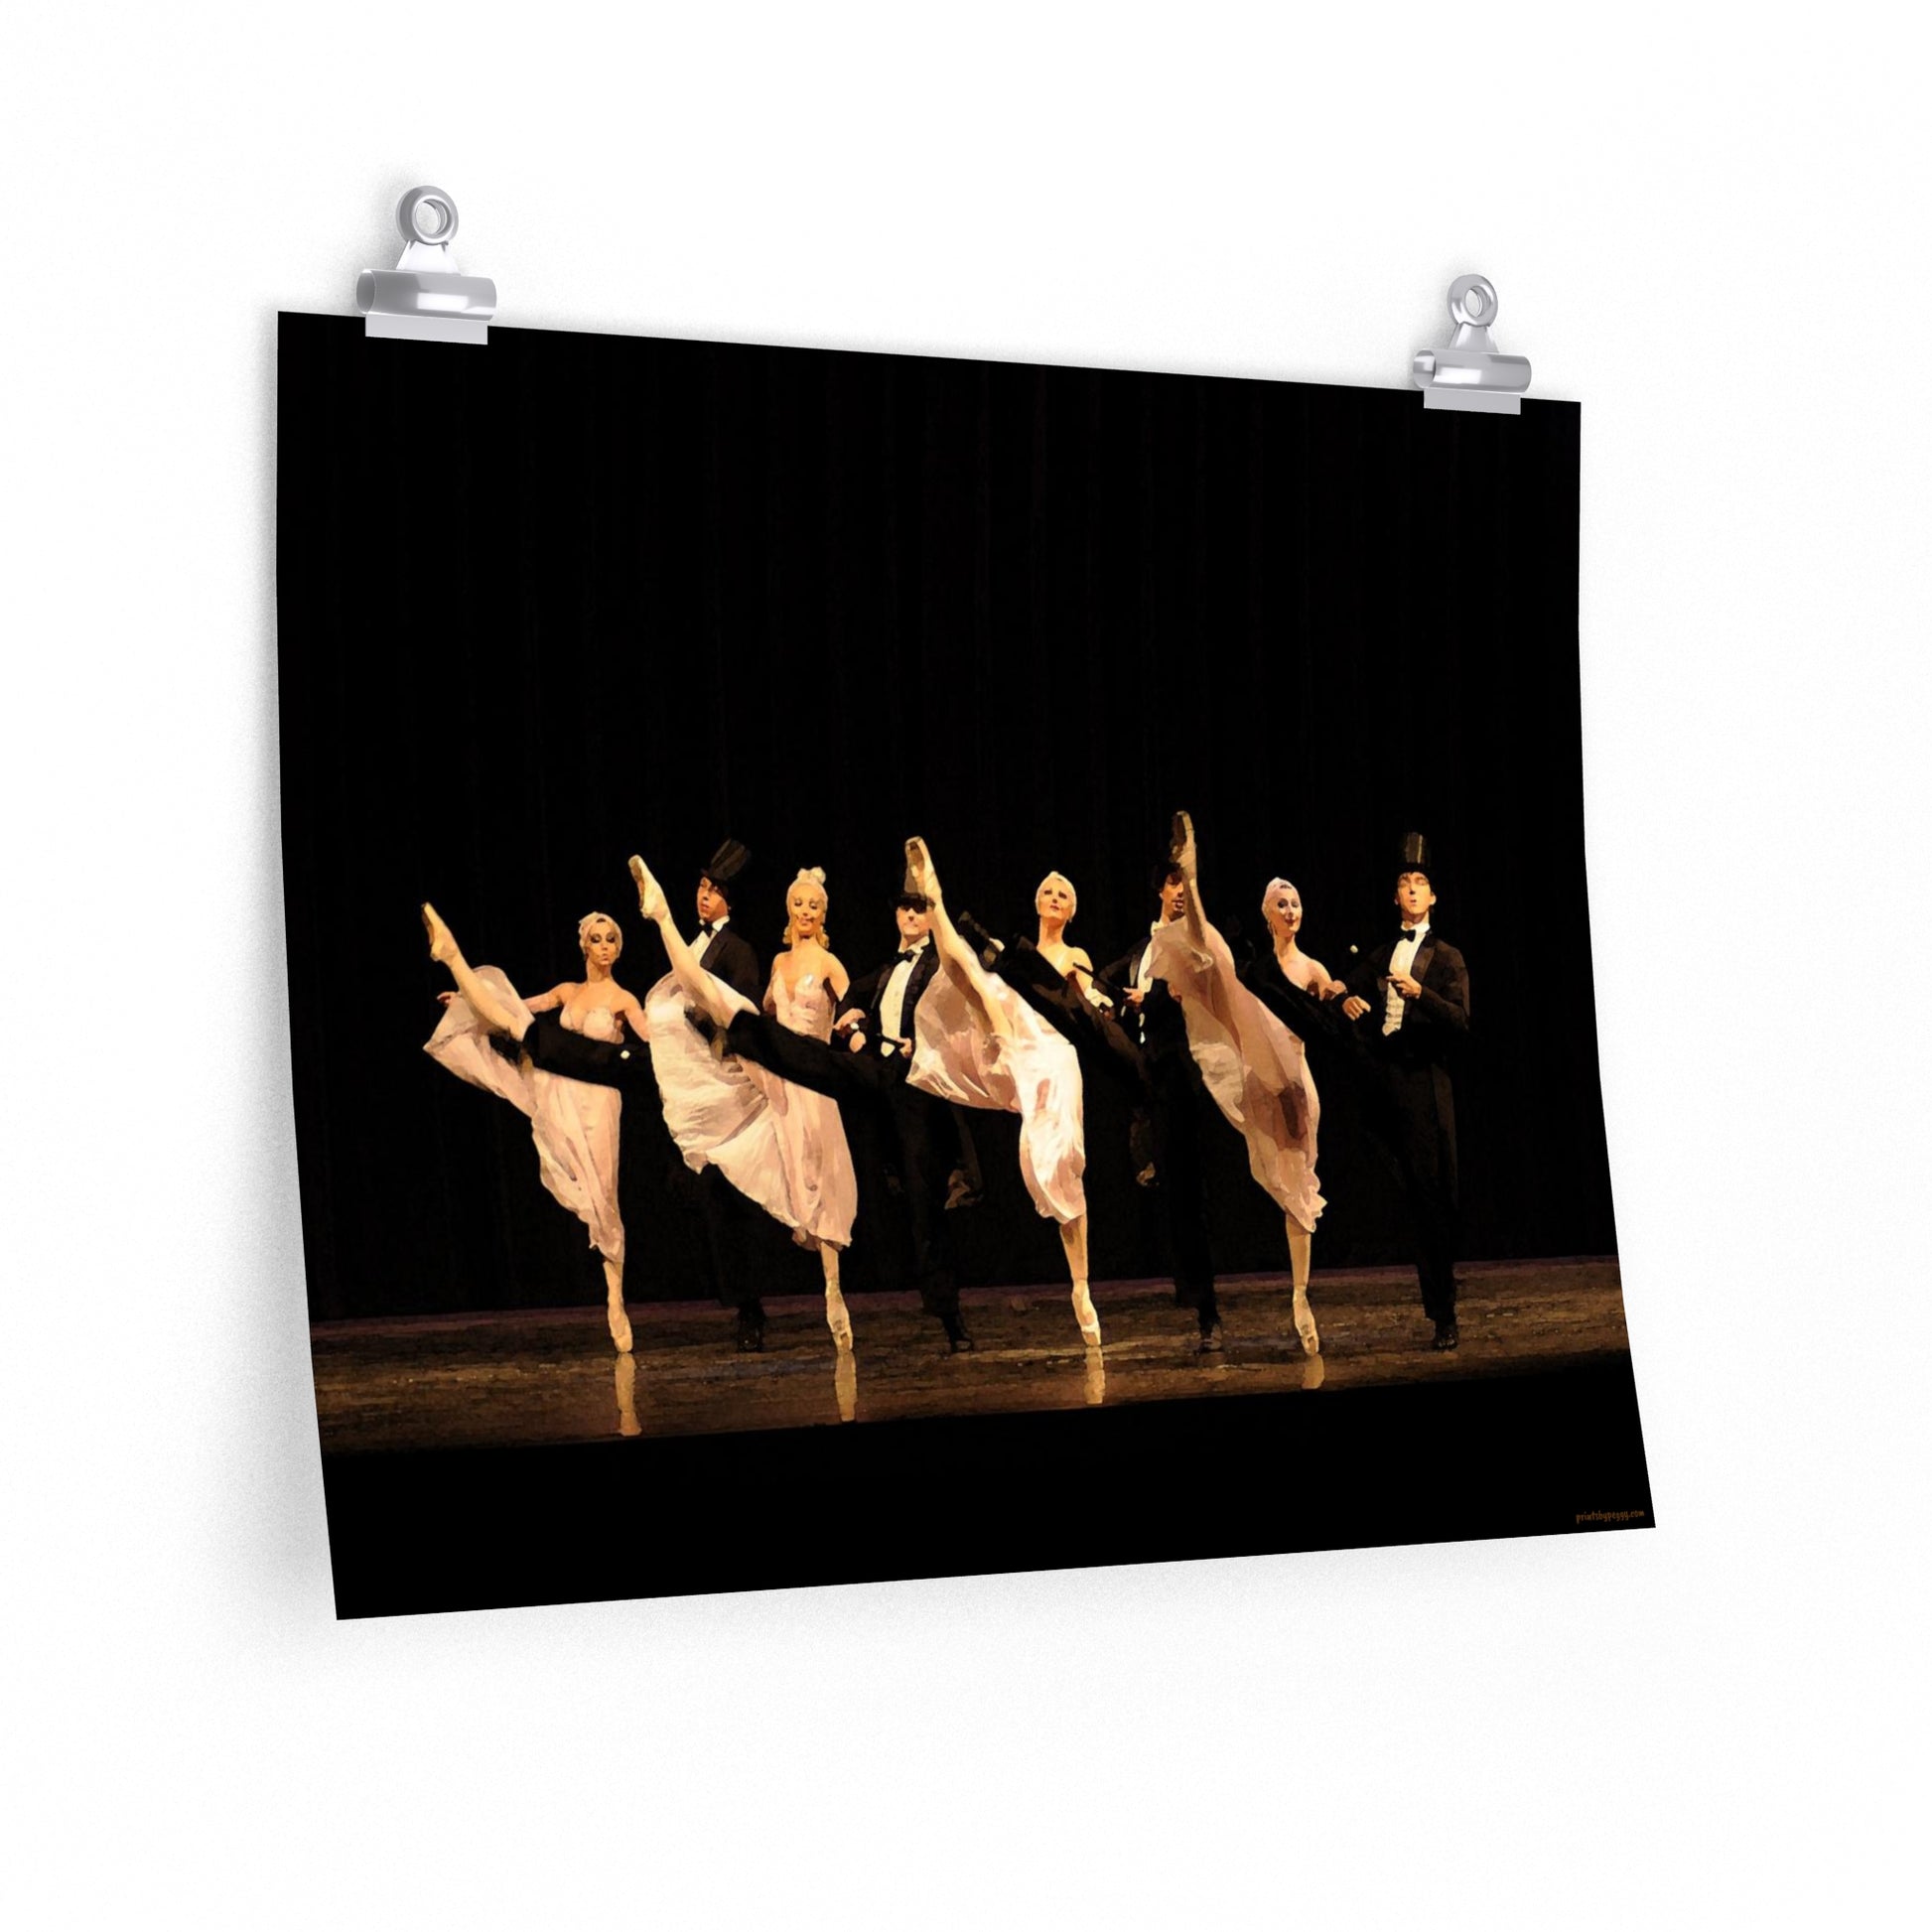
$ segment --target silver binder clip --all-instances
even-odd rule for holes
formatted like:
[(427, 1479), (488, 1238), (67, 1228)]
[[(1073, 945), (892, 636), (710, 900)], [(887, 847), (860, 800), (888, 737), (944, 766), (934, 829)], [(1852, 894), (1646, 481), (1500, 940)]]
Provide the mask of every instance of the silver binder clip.
[(1412, 379), (1424, 390), (1424, 407), (1511, 415), (1520, 414), (1520, 400), (1532, 377), (1528, 358), (1496, 352), (1489, 333), (1498, 305), (1494, 286), (1483, 276), (1468, 273), (1457, 278), (1449, 289), (1449, 313), (1457, 326), (1449, 346), (1442, 350), (1419, 349), (1412, 361)]
[(395, 270), (363, 270), (356, 286), (357, 307), (365, 314), (365, 337), (484, 345), (497, 302), (492, 280), (460, 274), (448, 248), (458, 229), (458, 210), (452, 197), (437, 187), (412, 188), (399, 202), (395, 218), (405, 246)]

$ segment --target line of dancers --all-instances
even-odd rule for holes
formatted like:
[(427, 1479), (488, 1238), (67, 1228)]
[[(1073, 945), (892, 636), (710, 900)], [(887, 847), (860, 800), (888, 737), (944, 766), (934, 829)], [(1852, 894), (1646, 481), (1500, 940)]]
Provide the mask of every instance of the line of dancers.
[(1295, 1330), (1310, 1356), (1321, 1346), (1309, 1296), (1313, 1231), (1323, 1206), (1315, 1172), (1319, 1106), (1308, 1041), (1368, 1096), (1367, 1120), (1392, 1161), (1416, 1227), (1419, 1273), (1438, 1347), (1454, 1347), (1454, 1125), (1442, 1044), (1467, 1029), (1467, 981), (1460, 954), (1431, 936), (1427, 845), (1410, 834), (1397, 884), (1405, 931), (1339, 980), (1298, 946), (1304, 909), (1290, 882), (1271, 880), (1262, 907), (1274, 945), (1243, 971), (1202, 906), (1193, 826), (1181, 812), (1155, 875), (1159, 911), (1145, 942), (1100, 970), (1066, 935), (1078, 906), (1072, 882), (1051, 872), (1035, 891), (1036, 935), (1001, 939), (950, 907), (924, 841), (907, 840), (895, 954), (858, 980), (830, 948), (825, 874), (801, 870), (785, 892), (785, 943), (761, 989), (752, 948), (731, 928), (731, 899), (750, 855), (727, 840), (700, 877), (697, 930), (687, 938), (644, 860), (630, 859), (641, 914), (658, 928), (671, 968), (640, 1001), (614, 977), (623, 938), (615, 918), (593, 911), (578, 926), (585, 975), (524, 1001), (497, 968), (471, 966), (433, 905), (422, 906), (431, 952), (456, 983), (426, 1050), (450, 1071), (506, 1099), (530, 1119), (544, 1185), (583, 1222), (603, 1263), (612, 1339), (621, 1353), (633, 1344), (623, 1294), (624, 1233), (617, 1200), (621, 1094), (650, 1089), (698, 1189), (722, 1301), (738, 1309), (740, 1348), (761, 1347), (763, 1314), (755, 1284), (726, 1261), (727, 1194), (755, 1204), (820, 1259), (828, 1330), (841, 1353), (854, 1345), (839, 1270), (859, 1208), (858, 1171), (897, 1173), (909, 1223), (912, 1279), (954, 1352), (971, 1350), (944, 1212), (971, 1162), (952, 1123), (956, 1107), (1017, 1114), (1021, 1175), (1037, 1212), (1057, 1226), (1074, 1323), (1087, 1349), (1104, 1343), (1089, 1286), (1084, 1086), (1104, 1081), (1125, 1101), (1130, 1127), (1121, 1156), (1165, 1199), (1177, 1303), (1193, 1311), (1201, 1352), (1221, 1350), (1197, 1095), (1203, 1090), (1244, 1141), (1250, 1174), (1283, 1212)]

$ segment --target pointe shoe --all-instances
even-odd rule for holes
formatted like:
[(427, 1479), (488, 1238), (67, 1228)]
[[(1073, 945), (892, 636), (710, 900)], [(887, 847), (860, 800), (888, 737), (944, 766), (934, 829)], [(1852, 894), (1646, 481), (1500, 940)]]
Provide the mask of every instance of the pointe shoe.
[(607, 1307), (607, 1315), (612, 1338), (619, 1352), (623, 1355), (632, 1352), (633, 1338), (625, 1308), (621, 1302), (612, 1302)]
[(914, 837), (907, 840), (904, 847), (906, 862), (904, 881), (904, 891), (920, 894), (936, 906), (943, 902), (940, 888), (929, 855), (922, 838)]
[(1318, 1354), (1320, 1346), (1318, 1331), (1308, 1301), (1306, 1288), (1296, 1287), (1293, 1298), (1293, 1313), (1295, 1324), (1306, 1354), (1313, 1356)]
[(446, 963), (454, 957), (457, 950), (453, 936), (431, 903), (426, 901), (421, 904), (421, 916), (430, 940), (430, 958), (437, 963)]
[(633, 854), (628, 861), (628, 868), (638, 889), (639, 907), (641, 916), (654, 922), (664, 915), (668, 908), (668, 903), (658, 884), (640, 857)]
[(1071, 1296), (1072, 1306), (1083, 1341), (1090, 1348), (1102, 1347), (1101, 1325), (1085, 1282), (1074, 1283)]
[(1171, 842), (1171, 857), (1185, 881), (1191, 884), (1196, 875), (1197, 857), (1194, 833), (1189, 813), (1179, 810), (1173, 815)]
[(853, 1334), (848, 1312), (838, 1286), (827, 1286), (825, 1290), (825, 1307), (828, 1325), (839, 1350), (843, 1352), (850, 1351), (853, 1346)]

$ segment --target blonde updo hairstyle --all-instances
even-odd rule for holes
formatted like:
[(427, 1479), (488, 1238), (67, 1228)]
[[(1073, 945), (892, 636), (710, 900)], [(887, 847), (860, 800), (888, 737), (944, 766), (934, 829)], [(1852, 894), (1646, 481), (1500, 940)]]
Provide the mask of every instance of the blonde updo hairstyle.
[(1072, 883), (1065, 875), (1056, 871), (1050, 871), (1041, 880), (1035, 890), (1035, 908), (1038, 913), (1040, 898), (1048, 886), (1056, 883), (1064, 888), (1068, 896), (1069, 903), (1065, 924), (1070, 925), (1077, 911), (1077, 892)]
[(817, 943), (829, 948), (827, 921), (829, 910), (829, 896), (826, 889), (826, 875), (823, 868), (800, 868), (786, 891), (787, 913), (782, 942), (788, 947), (794, 943), (795, 936), (789, 909), (790, 897), (800, 885), (807, 885), (814, 890), (821, 903), (821, 917)]
[(588, 948), (587, 934), (592, 925), (600, 921), (609, 925), (616, 936), (618, 944), (618, 956), (621, 956), (623, 937), (621, 929), (617, 920), (607, 913), (594, 910), (584, 915), (580, 920), (577, 928), (580, 951), (587, 954)]

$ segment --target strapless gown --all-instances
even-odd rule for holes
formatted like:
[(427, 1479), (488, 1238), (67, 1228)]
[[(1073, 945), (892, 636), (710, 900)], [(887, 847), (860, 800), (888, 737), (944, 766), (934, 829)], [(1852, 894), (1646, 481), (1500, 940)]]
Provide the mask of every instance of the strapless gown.
[[(554, 1197), (586, 1223), (592, 1247), (621, 1268), (624, 1254), (624, 1233), (619, 1208), (618, 1173), (621, 1096), (612, 1088), (574, 1080), (501, 1057), (489, 1044), (485, 1026), (460, 993), (450, 1004), (424, 1050), (452, 1073), (506, 1100), (530, 1118), (543, 1181)], [(530, 1023), (530, 1013), (504, 974), (486, 965), (477, 973), (517, 1021), (517, 1037)], [(614, 1040), (621, 1035), (621, 1026), (608, 1009), (592, 1009), (578, 1027), (565, 1012), (561, 1024), (593, 1039)]]
[(1323, 1206), (1315, 1172), (1319, 1101), (1302, 1040), (1239, 982), (1229, 948), (1216, 928), (1207, 923), (1205, 951), (1191, 942), (1183, 919), (1163, 924), (1155, 935), (1151, 973), (1166, 981), (1182, 1008), (1191, 1054), (1217, 1107), (1246, 1141), (1251, 1175), (1299, 1225), (1311, 1231)]
[(931, 978), (914, 1009), (913, 1047), (907, 1076), (911, 1083), (942, 1099), (963, 1106), (1019, 1114), (1021, 1124), (1020, 1153), (1023, 1177), (1039, 1215), (1065, 1224), (1085, 1213), (1083, 1088), (1075, 1049), (1063, 1035), (1039, 1019), (1004, 981), (983, 974), (977, 983), (985, 999), (1009, 1021), (1010, 1037), (989, 1033), (979, 1025), (966, 998), (946, 970)]
[[(849, 1244), (858, 1201), (855, 1173), (837, 1103), (735, 1056), (720, 1057), (684, 1017), (691, 1000), (673, 974), (651, 988), (644, 1001), (653, 1066), (668, 1128), (689, 1168), (716, 1167), (735, 1187), (802, 1240), (816, 1240), (842, 1249)], [(791, 993), (774, 974), (773, 989), (777, 1022), (791, 1032), (829, 1041), (836, 1003), (818, 975), (805, 974)], [(735, 1009), (756, 1010), (736, 989), (711, 976)]]

